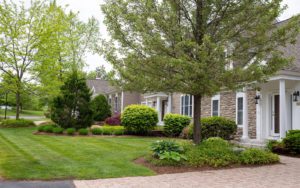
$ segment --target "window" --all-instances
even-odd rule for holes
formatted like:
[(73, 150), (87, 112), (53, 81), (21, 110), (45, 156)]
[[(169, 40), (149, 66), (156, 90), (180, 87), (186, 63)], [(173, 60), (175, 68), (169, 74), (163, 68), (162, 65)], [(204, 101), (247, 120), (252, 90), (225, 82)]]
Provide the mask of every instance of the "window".
[(237, 124), (239, 125), (243, 125), (243, 97), (238, 97), (237, 100)]
[(114, 107), (114, 111), (117, 112), (118, 112), (118, 95), (115, 96)]
[(213, 116), (219, 116), (220, 114), (220, 95), (215, 95), (217, 96), (212, 97), (211, 110), (212, 113), (210, 114)]
[(192, 115), (192, 100), (193, 100), (191, 95), (185, 95), (181, 96), (181, 113), (182, 115), (186, 115), (191, 117)]

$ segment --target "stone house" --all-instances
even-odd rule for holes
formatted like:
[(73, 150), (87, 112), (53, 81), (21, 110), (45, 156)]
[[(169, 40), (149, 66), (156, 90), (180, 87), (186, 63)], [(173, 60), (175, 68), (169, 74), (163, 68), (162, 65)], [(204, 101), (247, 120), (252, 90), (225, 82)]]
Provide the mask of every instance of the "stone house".
[[(234, 92), (226, 91), (220, 93), (214, 96), (204, 98), (202, 102), (202, 117), (217, 116), (221, 116), (229, 118), (235, 121), (238, 126), (238, 130), (237, 137), (244, 141), (262, 142), (268, 139), (279, 139), (285, 137), (287, 130), (300, 129), (300, 102), (298, 102), (300, 95), (300, 34), (295, 45), (288, 45), (282, 50), (287, 57), (294, 57), (293, 64), (279, 71), (266, 82), (259, 84), (260, 92), (251, 88), (245, 88), (239, 91)], [(122, 91), (109, 85), (107, 81), (95, 80), (89, 80), (88, 83), (95, 95), (101, 93), (106, 95), (111, 106), (113, 112), (122, 112), (127, 105), (134, 104), (143, 104), (155, 108), (159, 116), (159, 124), (162, 125), (164, 115), (168, 113), (174, 113), (186, 115), (192, 117), (193, 111), (193, 96), (180, 93), (165, 93), (161, 92), (141, 94)]]

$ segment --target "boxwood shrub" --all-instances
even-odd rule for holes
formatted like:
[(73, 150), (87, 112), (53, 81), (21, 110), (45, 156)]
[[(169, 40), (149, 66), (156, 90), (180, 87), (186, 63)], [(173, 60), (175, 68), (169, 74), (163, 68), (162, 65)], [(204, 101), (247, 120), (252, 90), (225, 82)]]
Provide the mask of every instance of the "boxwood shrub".
[(89, 132), (88, 129), (83, 128), (78, 130), (79, 135), (88, 135)]
[(17, 120), (11, 119), (6, 119), (1, 122), (0, 127), (5, 128), (13, 128), (26, 127), (30, 127), (35, 126), (34, 122), (30, 120), (21, 119)]
[(190, 123), (191, 119), (190, 117), (178, 114), (166, 114), (164, 118), (164, 131), (165, 135), (174, 137), (179, 136), (183, 129), (183, 128), (187, 127)]
[(58, 134), (63, 134), (64, 130), (63, 128), (59, 127), (54, 127), (52, 130), (53, 133)]
[(152, 108), (145, 105), (129, 105), (131, 106), (127, 106), (121, 116), (121, 123), (129, 133), (137, 134), (142, 135), (147, 134), (149, 131), (154, 129), (158, 122), (158, 115), (156, 111)]
[(101, 128), (95, 128), (91, 130), (92, 134), (95, 135), (102, 135), (102, 131), (103, 132)]
[(290, 153), (295, 154), (300, 154), (300, 130), (290, 130), (287, 134), (285, 138), (283, 139), (283, 143), (285, 147)]
[[(209, 117), (205, 118), (202, 118), (201, 121), (202, 131), (201, 133), (202, 139), (206, 139), (212, 137), (219, 137), (224, 139), (227, 140), (233, 139), (233, 137), (237, 130), (237, 126), (235, 122), (229, 119), (222, 117)], [(192, 138), (193, 136), (193, 126), (192, 124), (187, 127), (183, 129), (181, 136), (184, 138)]]
[(250, 148), (240, 153), (239, 159), (242, 164), (251, 165), (268, 164), (279, 162), (279, 156), (270, 152), (265, 151), (260, 149), (254, 148)]
[(67, 130), (66, 128), (66, 133), (69, 135), (74, 135), (76, 131), (76, 129), (74, 128), (68, 128)]

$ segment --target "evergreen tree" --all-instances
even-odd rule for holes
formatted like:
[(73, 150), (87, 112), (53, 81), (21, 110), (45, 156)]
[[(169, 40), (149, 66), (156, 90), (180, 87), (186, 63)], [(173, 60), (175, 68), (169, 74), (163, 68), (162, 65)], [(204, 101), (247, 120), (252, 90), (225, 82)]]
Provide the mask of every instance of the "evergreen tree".
[(93, 112), (93, 119), (96, 121), (104, 121), (106, 118), (111, 116), (111, 108), (105, 96), (103, 95), (98, 95), (92, 100), (91, 104), (91, 108)]
[(72, 127), (77, 129), (82, 128), (86, 128), (92, 125), (93, 113), (90, 108), (91, 94), (90, 90), (86, 84), (86, 80), (80, 77), (77, 72), (74, 72), (67, 80), (61, 88), (61, 95), (54, 98), (53, 103), (51, 109), (51, 119), (60, 126), (64, 128), (68, 128)]

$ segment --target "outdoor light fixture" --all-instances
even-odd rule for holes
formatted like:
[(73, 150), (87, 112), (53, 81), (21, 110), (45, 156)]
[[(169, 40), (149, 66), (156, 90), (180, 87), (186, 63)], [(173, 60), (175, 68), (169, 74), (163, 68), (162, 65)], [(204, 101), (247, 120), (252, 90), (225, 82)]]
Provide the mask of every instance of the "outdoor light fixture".
[(258, 104), (258, 102), (260, 99), (260, 95), (256, 95), (255, 98), (255, 104)]
[(300, 92), (299, 91), (295, 91), (293, 94), (293, 101), (296, 102), (298, 101), (298, 97), (300, 96)]

